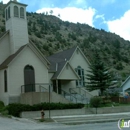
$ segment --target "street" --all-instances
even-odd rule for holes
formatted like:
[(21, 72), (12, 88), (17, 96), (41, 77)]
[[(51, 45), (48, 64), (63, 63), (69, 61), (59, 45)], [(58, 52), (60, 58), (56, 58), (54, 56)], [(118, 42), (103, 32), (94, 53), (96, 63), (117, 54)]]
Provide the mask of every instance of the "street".
[(0, 117), (0, 130), (119, 130), (117, 126), (117, 122), (100, 123), (90, 124), (73, 125), (67, 125), (56, 123), (52, 122), (54, 123), (44, 123), (40, 122), (38, 123), (32, 120), (25, 119), (21, 118), (16, 118), (10, 119), (12, 118), (6, 118)]

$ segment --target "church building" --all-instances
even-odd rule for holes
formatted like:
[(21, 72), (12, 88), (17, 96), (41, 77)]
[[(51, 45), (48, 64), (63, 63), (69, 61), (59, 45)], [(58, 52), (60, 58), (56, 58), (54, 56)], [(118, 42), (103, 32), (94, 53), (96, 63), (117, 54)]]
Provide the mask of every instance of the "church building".
[[(17, 102), (29, 104), (34, 104), (42, 102), (47, 102), (47, 98), (46, 100), (48, 86), (51, 85), (51, 91), (52, 95), (51, 100), (53, 102), (67, 102), (67, 99), (63, 99), (66, 98), (62, 96), (63, 92), (70, 93), (74, 91), (82, 95), (88, 94), (87, 98), (93, 96), (93, 95), (86, 91), (84, 87), (85, 85), (85, 75), (90, 66), (89, 62), (79, 47), (75, 47), (53, 55), (46, 58), (38, 49), (29, 39), (28, 34), (26, 11), (27, 4), (20, 3), (15, 0), (8, 2), (5, 8), (5, 20), (6, 32), (0, 36), (0, 100), (6, 104)], [(81, 94), (81, 88), (83, 92)], [(80, 87), (80, 91), (79, 90)]]

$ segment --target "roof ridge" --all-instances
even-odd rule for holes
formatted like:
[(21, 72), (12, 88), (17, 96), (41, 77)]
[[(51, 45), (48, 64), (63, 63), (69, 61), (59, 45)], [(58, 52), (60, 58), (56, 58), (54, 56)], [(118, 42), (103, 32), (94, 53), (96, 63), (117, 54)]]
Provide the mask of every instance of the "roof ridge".
[(77, 47), (75, 46), (71, 48), (60, 52), (58, 53), (56, 53), (47, 57), (48, 58), (52, 58), (63, 59), (64, 58), (65, 60), (65, 57), (68, 61), (70, 59), (73, 53)]

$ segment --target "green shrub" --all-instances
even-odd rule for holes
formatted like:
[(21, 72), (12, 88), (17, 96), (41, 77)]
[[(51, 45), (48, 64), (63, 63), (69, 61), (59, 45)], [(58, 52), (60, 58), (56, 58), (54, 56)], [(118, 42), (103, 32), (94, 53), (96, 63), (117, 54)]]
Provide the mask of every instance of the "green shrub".
[(102, 102), (102, 99), (99, 97), (92, 97), (90, 100), (90, 106), (96, 108), (100, 107)]
[(30, 105), (28, 105), (17, 103), (12, 103), (14, 104), (9, 104), (7, 108), (7, 109), (9, 112), (9, 114), (14, 116), (19, 117), (21, 112), (23, 111), (27, 111), (31, 110), (31, 109)]
[(5, 106), (3, 102), (1, 100), (0, 103), (0, 112), (3, 111), (3, 110)]
[(4, 107), (4, 104), (1, 100), (0, 103), (0, 109)]
[(48, 109), (53, 110), (68, 109), (80, 108), (84, 107), (84, 104), (78, 103), (79, 104), (75, 104), (69, 103), (70, 104), (58, 103), (43, 103), (32, 105), (34, 106), (28, 105), (17, 103), (12, 103), (14, 104), (9, 104), (7, 107), (7, 109), (9, 113), (9, 114), (14, 116), (19, 117), (21, 112), (26, 111), (38, 111), (43, 109), (46, 110), (50, 110)]

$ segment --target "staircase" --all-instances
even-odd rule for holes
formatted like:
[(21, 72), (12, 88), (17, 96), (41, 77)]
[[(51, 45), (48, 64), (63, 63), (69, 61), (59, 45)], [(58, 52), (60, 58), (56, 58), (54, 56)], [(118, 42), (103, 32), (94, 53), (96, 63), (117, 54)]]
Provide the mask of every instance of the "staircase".
[(70, 88), (69, 90), (70, 94), (74, 96), (75, 98), (76, 96), (77, 102), (78, 103), (88, 104), (90, 100), (91, 96), (92, 97), (94, 96), (86, 90), (84, 89), (86, 88), (78, 87), (76, 88)]
[(90, 98), (94, 96), (86, 90), (84, 89), (86, 88), (78, 87), (76, 88), (71, 88), (70, 87), (69, 92), (67, 92), (62, 89), (60, 89), (61, 93), (62, 96), (71, 102), (76, 103), (78, 103), (89, 104)]
[(60, 92), (61, 90), (61, 95), (66, 99), (70, 101), (70, 102), (77, 103), (77, 97), (76, 99), (75, 95), (72, 94), (65, 91), (61, 89)]

